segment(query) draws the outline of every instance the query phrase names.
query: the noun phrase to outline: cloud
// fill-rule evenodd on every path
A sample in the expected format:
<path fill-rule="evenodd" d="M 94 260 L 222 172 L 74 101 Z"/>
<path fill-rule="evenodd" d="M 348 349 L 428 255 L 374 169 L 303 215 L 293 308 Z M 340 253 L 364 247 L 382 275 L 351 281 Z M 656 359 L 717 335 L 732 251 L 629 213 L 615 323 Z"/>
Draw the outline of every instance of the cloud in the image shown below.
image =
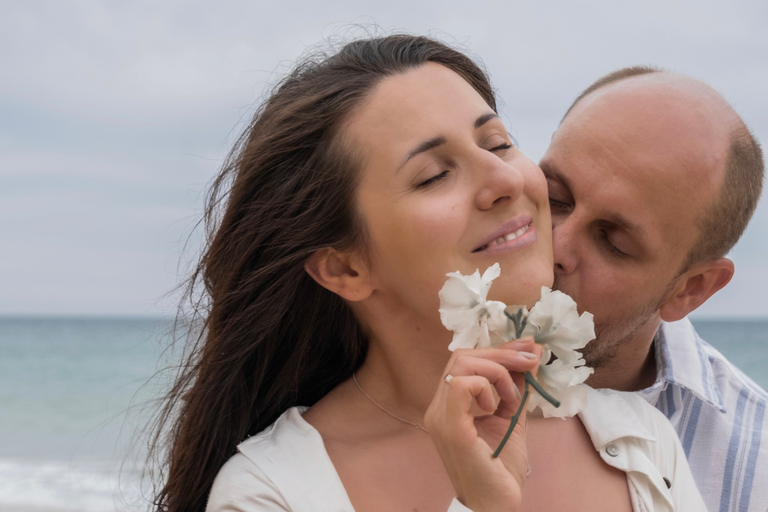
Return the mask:
<path fill-rule="evenodd" d="M 575 2 L 489 1 L 414 1 L 258 2 L 80 2 L 13 1 L 6 5 L 0 21 L 0 61 L 4 69 L 0 90 L 0 219 L 4 297 L 0 312 L 26 313 L 65 312 L 142 313 L 179 280 L 175 268 L 185 237 L 200 214 L 203 191 L 253 111 L 253 105 L 305 49 L 323 40 L 381 31 L 403 30 L 438 35 L 482 58 L 503 101 L 502 116 L 531 158 L 540 158 L 559 119 L 573 98 L 595 78 L 615 68 L 638 63 L 659 64 L 706 80 L 733 102 L 760 140 L 768 141 L 768 97 L 763 93 L 768 82 L 768 34 L 764 29 L 768 4 L 754 0 L 725 5 L 716 0 L 630 3 L 598 0 L 586 8 Z M 732 254 L 739 270 L 733 283 L 701 310 L 704 314 L 768 314 L 755 294 L 768 286 L 764 264 L 768 210 L 764 199 L 748 232 Z"/>

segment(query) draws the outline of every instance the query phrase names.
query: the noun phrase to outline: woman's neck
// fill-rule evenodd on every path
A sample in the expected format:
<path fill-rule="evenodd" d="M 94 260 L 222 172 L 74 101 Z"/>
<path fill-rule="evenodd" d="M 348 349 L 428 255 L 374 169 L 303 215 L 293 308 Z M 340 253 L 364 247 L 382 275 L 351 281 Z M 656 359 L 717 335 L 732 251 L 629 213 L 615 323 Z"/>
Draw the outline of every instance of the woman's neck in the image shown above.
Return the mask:
<path fill-rule="evenodd" d="M 368 314 L 365 322 L 366 330 L 369 334 L 369 347 L 365 362 L 356 374 L 361 385 L 367 392 L 388 404 L 397 404 L 403 414 L 412 413 L 423 415 L 434 396 L 435 388 L 452 353 L 447 348 L 451 339 L 451 333 L 438 323 L 428 322 L 403 308 L 377 308 L 376 314 Z"/>

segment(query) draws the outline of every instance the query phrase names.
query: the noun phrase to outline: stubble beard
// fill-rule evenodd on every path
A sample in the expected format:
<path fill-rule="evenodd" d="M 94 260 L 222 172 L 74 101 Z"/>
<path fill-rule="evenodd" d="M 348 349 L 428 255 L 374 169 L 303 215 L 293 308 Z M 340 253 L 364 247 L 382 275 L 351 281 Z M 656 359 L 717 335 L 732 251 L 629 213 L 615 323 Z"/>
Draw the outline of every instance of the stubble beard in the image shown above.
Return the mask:
<path fill-rule="evenodd" d="M 581 350 L 586 366 L 590 367 L 597 371 L 610 366 L 616 359 L 621 349 L 634 341 L 635 335 L 655 317 L 671 289 L 671 285 L 659 295 L 636 307 L 633 311 L 618 318 L 606 319 L 595 318 L 595 331 L 596 337 Z M 559 289 L 557 276 L 554 277 L 553 289 Z"/>

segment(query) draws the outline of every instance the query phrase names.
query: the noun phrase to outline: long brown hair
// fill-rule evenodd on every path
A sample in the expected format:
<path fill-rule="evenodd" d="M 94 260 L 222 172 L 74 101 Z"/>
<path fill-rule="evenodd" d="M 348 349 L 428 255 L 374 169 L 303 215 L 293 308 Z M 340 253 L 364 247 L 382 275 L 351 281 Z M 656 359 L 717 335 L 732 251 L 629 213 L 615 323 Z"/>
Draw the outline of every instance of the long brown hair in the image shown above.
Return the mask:
<path fill-rule="evenodd" d="M 339 297 L 316 284 L 302 267 L 309 256 L 322 247 L 365 248 L 365 230 L 353 207 L 359 167 L 354 149 L 346 146 L 341 127 L 375 85 L 385 77 L 404 72 L 428 62 L 443 64 L 469 82 L 495 111 L 495 97 L 485 73 L 470 58 L 440 42 L 425 37 L 396 35 L 353 41 L 332 56 L 322 55 L 308 58 L 283 79 L 260 108 L 234 148 L 209 192 L 204 220 L 209 241 L 197 267 L 187 283 L 187 295 L 199 320 L 182 367 L 157 419 L 151 446 L 155 459 L 162 458 L 159 477 L 163 483 L 154 500 L 157 510 L 172 512 L 203 512 L 214 477 L 239 443 L 273 423 L 285 410 L 296 405 L 310 406 L 361 366 L 367 351 L 367 340 L 349 308 Z"/>

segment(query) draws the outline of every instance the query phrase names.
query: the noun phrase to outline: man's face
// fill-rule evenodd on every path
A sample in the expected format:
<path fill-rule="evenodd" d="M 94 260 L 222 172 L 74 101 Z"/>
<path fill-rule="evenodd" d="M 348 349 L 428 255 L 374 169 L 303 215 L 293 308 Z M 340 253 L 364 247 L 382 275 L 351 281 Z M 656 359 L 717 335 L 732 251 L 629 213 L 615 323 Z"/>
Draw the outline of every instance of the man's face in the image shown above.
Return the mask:
<path fill-rule="evenodd" d="M 696 92 L 635 78 L 623 81 L 592 93 L 580 102 L 559 127 L 540 165 L 547 178 L 552 213 L 555 266 L 555 286 L 575 298 L 580 309 L 595 314 L 597 340 L 588 345 L 585 354 L 589 365 L 599 368 L 621 351 L 645 350 L 658 325 L 660 306 L 667 297 L 699 233 L 696 221 L 718 187 L 717 174 L 701 170 L 723 168 L 725 160 L 725 137 L 703 101 L 696 101 Z"/>

